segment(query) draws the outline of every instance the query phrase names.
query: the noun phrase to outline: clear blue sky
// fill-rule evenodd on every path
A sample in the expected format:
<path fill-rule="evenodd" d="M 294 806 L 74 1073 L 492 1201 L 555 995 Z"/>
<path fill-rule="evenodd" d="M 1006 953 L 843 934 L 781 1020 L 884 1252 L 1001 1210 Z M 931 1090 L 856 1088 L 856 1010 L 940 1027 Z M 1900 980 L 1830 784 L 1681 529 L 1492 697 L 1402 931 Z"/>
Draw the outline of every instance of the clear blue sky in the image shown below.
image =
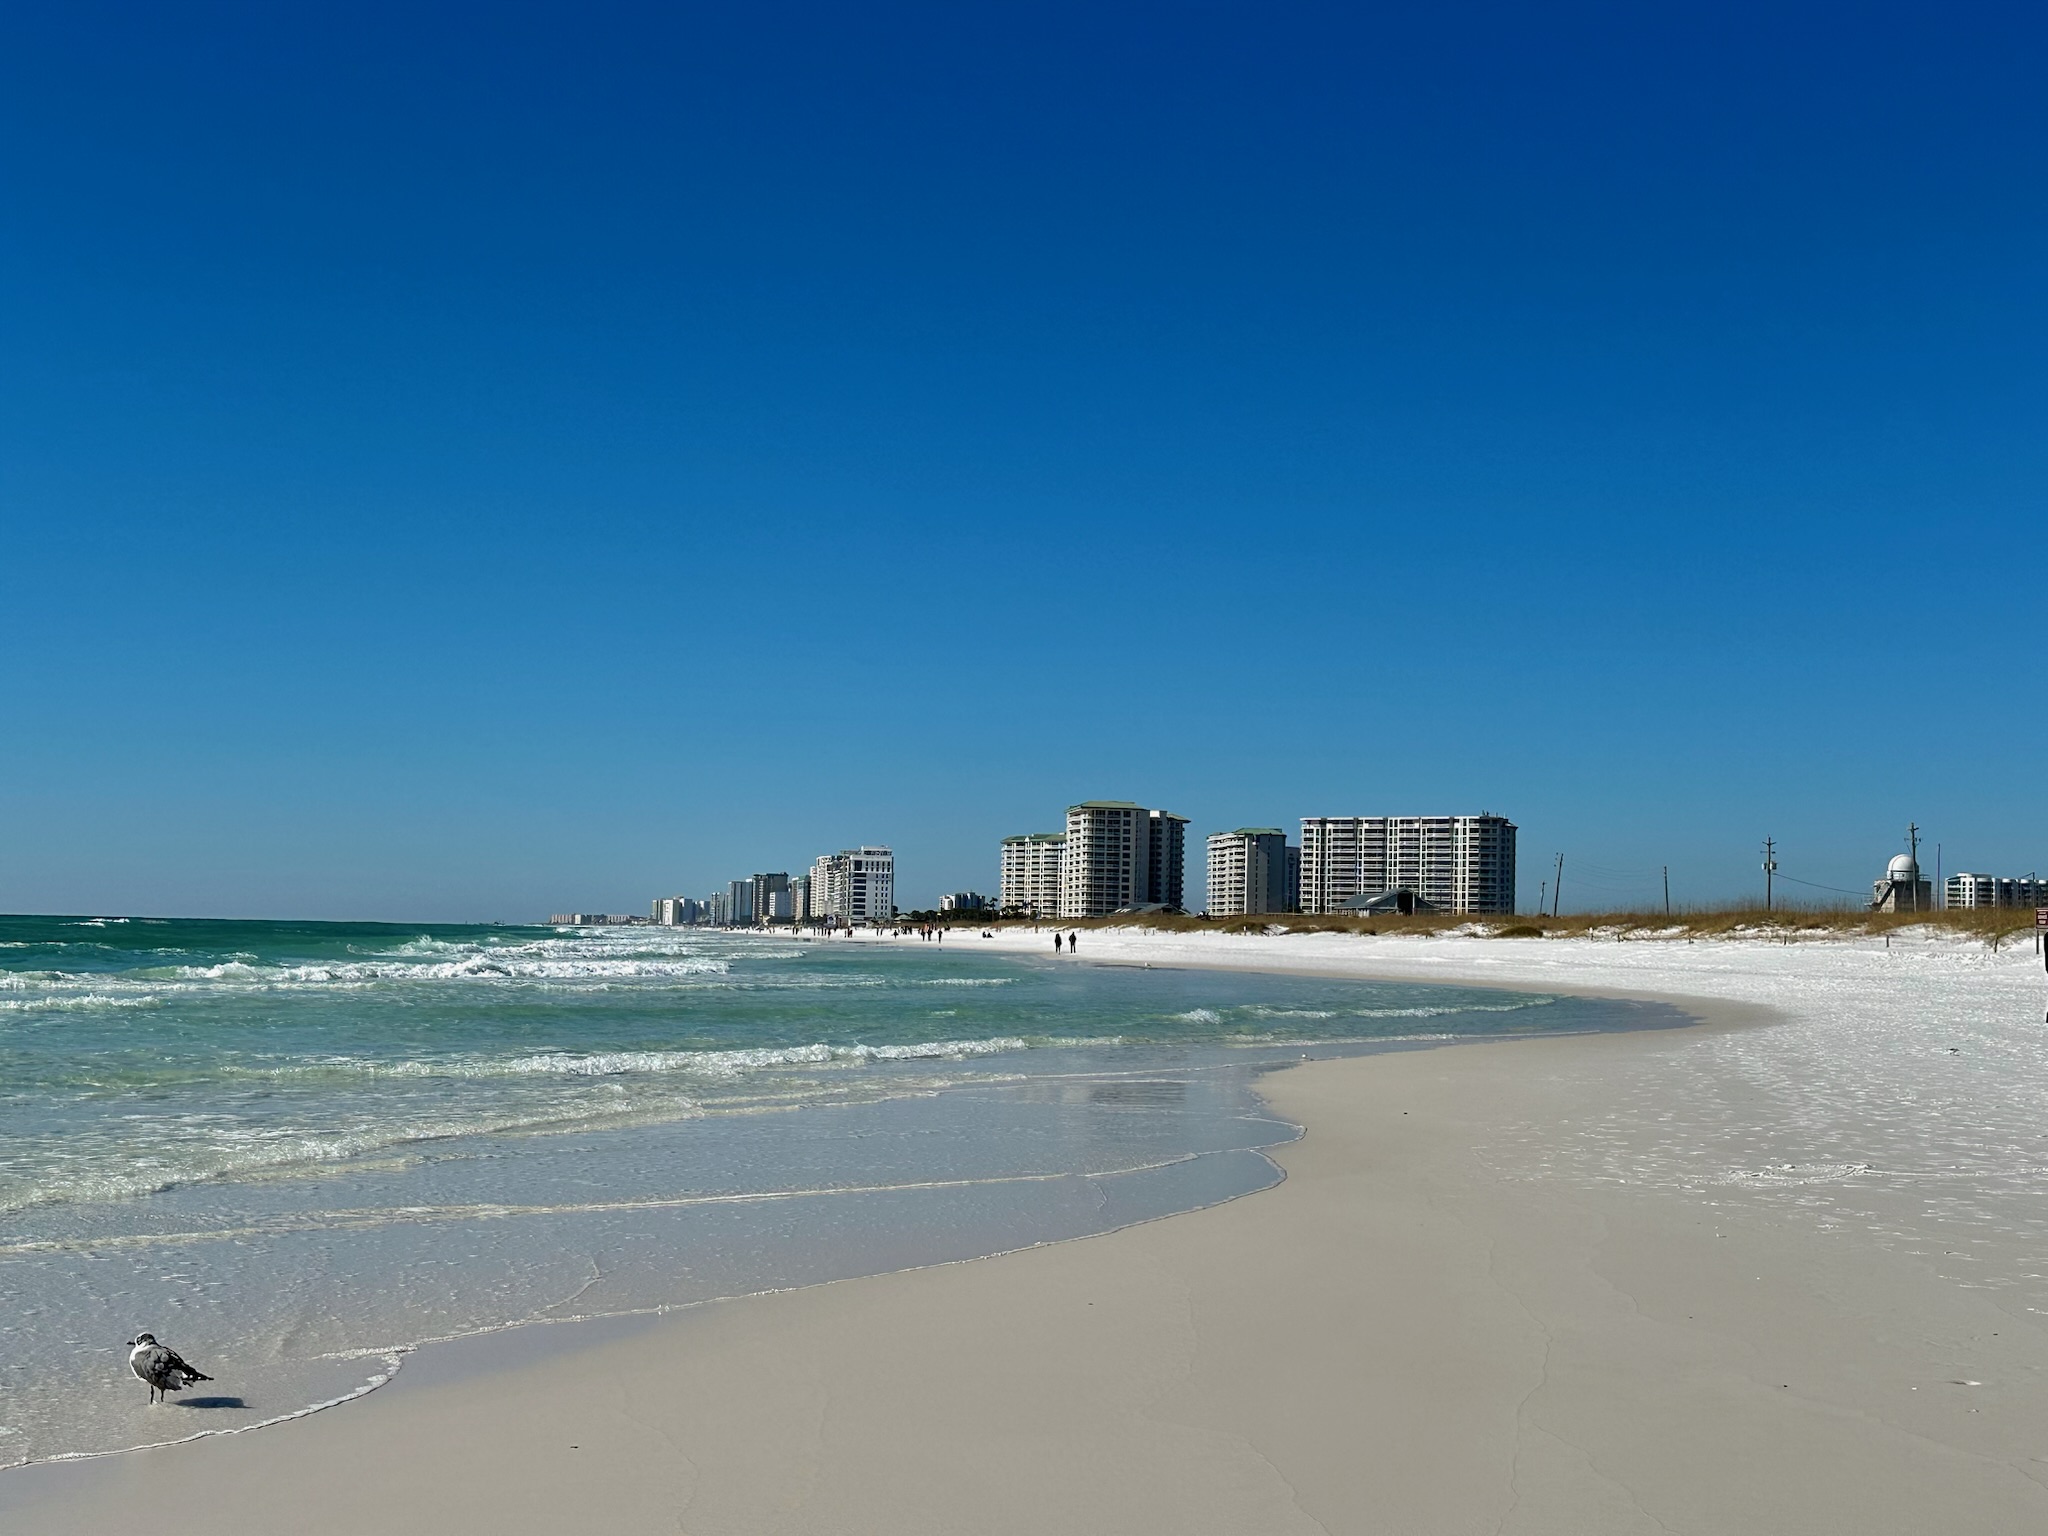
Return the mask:
<path fill-rule="evenodd" d="M 1519 822 L 1526 898 L 1563 850 L 1567 906 L 1650 898 L 1665 862 L 1680 901 L 1750 892 L 1767 832 L 1790 875 L 1864 888 L 1916 818 L 1953 869 L 2045 869 L 2048 372 L 2048 22 L 2037 7 L 1736 4 L 1703 5 L 360 6 L 16 7 L 0 46 L 0 909 L 464 919 L 630 908 L 866 839 L 896 846 L 904 905 L 995 881 L 996 842 L 1094 796 L 1165 805 L 1206 831 L 1328 814 L 1494 809 Z"/>

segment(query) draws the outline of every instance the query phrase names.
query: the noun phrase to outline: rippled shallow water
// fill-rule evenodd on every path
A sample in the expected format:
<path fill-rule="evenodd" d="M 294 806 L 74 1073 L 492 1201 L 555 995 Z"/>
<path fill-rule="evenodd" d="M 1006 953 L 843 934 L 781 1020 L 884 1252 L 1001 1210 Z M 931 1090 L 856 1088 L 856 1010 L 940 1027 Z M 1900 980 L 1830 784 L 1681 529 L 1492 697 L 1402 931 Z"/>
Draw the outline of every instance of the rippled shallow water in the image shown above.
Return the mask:
<path fill-rule="evenodd" d="M 1293 1136 L 1249 1091 L 1256 1074 L 1302 1053 L 1452 1036 L 1641 1026 L 1678 1021 L 1654 1005 L 1420 985 L 1108 967 L 914 947 L 641 929 L 596 931 L 0 917 L 0 1465 L 249 1426 L 366 1390 L 415 1342 L 526 1321 L 618 1313 L 963 1257 L 1093 1232 L 1258 1189 L 1277 1175 L 1258 1149 Z M 146 1409 L 120 1341 L 151 1328 L 219 1379 L 169 1408 Z"/>

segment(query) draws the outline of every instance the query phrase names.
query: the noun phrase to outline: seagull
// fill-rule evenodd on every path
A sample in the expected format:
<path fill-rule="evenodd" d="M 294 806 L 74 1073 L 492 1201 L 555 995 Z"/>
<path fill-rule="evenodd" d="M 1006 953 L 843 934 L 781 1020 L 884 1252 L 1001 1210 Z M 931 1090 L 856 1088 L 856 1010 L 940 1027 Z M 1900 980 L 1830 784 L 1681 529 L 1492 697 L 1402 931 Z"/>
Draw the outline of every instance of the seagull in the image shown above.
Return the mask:
<path fill-rule="evenodd" d="M 196 1382 L 214 1380 L 190 1365 L 174 1351 L 158 1342 L 152 1334 L 144 1331 L 131 1341 L 130 1368 L 148 1387 L 152 1404 L 171 1392 L 181 1391 Z"/>

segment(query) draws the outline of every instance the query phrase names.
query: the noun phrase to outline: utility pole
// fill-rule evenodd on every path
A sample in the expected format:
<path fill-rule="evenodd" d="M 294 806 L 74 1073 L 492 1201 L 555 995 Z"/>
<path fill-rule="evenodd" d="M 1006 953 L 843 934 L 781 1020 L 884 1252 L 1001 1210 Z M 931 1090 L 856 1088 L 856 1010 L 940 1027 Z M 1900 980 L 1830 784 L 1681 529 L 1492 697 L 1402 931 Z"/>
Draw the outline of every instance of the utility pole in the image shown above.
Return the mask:
<path fill-rule="evenodd" d="M 1664 913 L 1668 919 L 1671 911 L 1670 902 L 1668 864 L 1663 867 Z"/>
<path fill-rule="evenodd" d="M 1773 902 L 1772 881 L 1777 865 L 1774 853 L 1774 839 L 1766 837 L 1764 847 L 1764 859 L 1762 867 L 1766 875 L 1766 901 L 1765 908 L 1767 912 L 1771 911 Z"/>
<path fill-rule="evenodd" d="M 1537 915 L 1544 915 L 1548 906 L 1548 891 L 1549 885 L 1548 880 L 1539 882 L 1539 900 Z"/>
<path fill-rule="evenodd" d="M 1909 823 L 1909 853 L 1912 859 L 1913 873 L 1912 910 L 1917 913 L 1919 870 L 1917 859 L 1917 853 L 1919 838 L 1919 830 L 1916 823 Z"/>
<path fill-rule="evenodd" d="M 1561 887 L 1563 856 L 1561 852 L 1557 856 L 1555 878 L 1552 887 L 1552 914 L 1553 918 L 1557 917 L 1561 893 Z"/>

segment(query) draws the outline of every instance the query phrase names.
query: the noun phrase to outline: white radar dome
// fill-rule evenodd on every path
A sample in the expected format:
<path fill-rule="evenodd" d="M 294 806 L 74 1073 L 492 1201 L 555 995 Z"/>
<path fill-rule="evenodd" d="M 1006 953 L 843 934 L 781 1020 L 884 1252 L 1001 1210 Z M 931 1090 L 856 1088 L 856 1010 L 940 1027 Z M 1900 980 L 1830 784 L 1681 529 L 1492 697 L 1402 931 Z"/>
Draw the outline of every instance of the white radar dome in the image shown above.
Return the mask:
<path fill-rule="evenodd" d="M 1888 864 L 1888 878 L 1909 881 L 1916 879 L 1918 874 L 1917 864 L 1911 855 L 1902 853 L 1893 857 Z"/>

